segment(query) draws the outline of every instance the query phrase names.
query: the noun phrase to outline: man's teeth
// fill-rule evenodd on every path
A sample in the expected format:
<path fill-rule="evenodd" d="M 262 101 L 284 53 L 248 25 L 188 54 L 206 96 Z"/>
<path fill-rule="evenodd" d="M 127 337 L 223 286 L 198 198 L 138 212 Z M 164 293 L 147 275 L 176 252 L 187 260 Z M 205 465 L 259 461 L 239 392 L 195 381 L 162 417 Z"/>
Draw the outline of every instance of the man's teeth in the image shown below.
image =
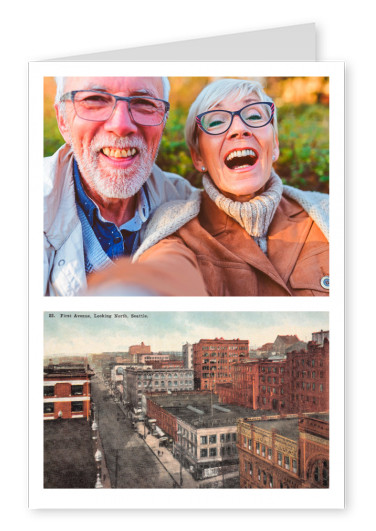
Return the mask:
<path fill-rule="evenodd" d="M 226 159 L 228 161 L 232 160 L 235 157 L 241 157 L 250 156 L 255 157 L 257 156 L 254 150 L 250 149 L 243 149 L 245 150 L 232 151 L 228 156 Z"/>
<path fill-rule="evenodd" d="M 133 156 L 138 152 L 135 148 L 125 149 L 115 149 L 106 147 L 102 149 L 103 153 L 107 156 L 115 158 L 124 158 L 128 157 Z"/>

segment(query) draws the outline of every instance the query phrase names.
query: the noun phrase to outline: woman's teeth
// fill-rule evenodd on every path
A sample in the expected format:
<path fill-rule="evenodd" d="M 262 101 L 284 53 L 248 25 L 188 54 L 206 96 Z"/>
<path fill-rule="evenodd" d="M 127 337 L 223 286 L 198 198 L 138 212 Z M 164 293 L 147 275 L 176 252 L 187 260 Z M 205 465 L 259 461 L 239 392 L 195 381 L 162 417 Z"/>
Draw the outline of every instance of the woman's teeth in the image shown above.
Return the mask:
<path fill-rule="evenodd" d="M 243 168 L 249 166 L 253 166 L 257 162 L 258 156 L 254 150 L 250 149 L 239 150 L 233 151 L 226 157 L 225 162 L 227 166 L 231 169 L 235 169 Z"/>
<path fill-rule="evenodd" d="M 254 150 L 250 149 L 245 149 L 243 150 L 239 150 L 231 152 L 226 159 L 228 161 L 232 160 L 235 157 L 242 157 L 249 156 L 256 157 L 256 154 Z"/>
<path fill-rule="evenodd" d="M 135 148 L 125 149 L 115 149 L 106 147 L 102 149 L 103 152 L 106 156 L 114 158 L 125 158 L 133 156 L 138 152 Z"/>

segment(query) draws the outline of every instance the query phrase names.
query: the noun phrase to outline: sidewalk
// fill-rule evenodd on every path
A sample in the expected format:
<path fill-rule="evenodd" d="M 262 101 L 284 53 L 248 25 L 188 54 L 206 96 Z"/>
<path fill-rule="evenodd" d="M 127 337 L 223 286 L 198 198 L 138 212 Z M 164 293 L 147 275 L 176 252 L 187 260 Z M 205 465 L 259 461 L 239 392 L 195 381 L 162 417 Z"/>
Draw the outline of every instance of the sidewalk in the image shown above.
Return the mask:
<path fill-rule="evenodd" d="M 146 437 L 145 442 L 165 468 L 175 480 L 178 485 L 180 485 L 180 470 L 182 474 L 182 488 L 198 488 L 198 484 L 187 470 L 183 467 L 180 468 L 180 464 L 178 460 L 174 458 L 170 451 L 163 447 L 159 447 L 159 439 L 153 436 L 149 433 Z M 138 423 L 137 430 L 142 437 L 144 433 L 144 427 L 142 423 Z M 157 454 L 159 450 L 160 455 Z"/>

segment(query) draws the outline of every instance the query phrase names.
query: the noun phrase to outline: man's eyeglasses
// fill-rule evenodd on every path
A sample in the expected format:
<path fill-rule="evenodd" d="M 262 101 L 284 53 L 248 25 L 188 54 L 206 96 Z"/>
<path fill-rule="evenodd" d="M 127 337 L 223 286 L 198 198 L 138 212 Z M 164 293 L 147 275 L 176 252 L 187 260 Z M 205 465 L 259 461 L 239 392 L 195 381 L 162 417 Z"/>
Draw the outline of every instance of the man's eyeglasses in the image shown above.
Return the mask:
<path fill-rule="evenodd" d="M 196 122 L 200 129 L 206 133 L 212 135 L 218 135 L 227 132 L 230 128 L 233 122 L 234 116 L 239 116 L 243 123 L 247 126 L 253 128 L 259 128 L 268 125 L 273 119 L 275 107 L 273 103 L 269 102 L 256 102 L 248 105 L 237 111 L 217 110 L 211 110 L 200 114 L 196 116 Z"/>
<path fill-rule="evenodd" d="M 60 101 L 64 101 L 71 100 L 78 117 L 85 120 L 97 122 L 104 122 L 110 118 L 119 100 L 120 101 L 126 101 L 128 105 L 128 110 L 131 117 L 134 122 L 139 125 L 150 126 L 158 126 L 163 122 L 170 107 L 169 103 L 163 100 L 146 96 L 137 96 L 123 97 L 96 90 L 79 90 L 66 93 L 61 97 Z"/>

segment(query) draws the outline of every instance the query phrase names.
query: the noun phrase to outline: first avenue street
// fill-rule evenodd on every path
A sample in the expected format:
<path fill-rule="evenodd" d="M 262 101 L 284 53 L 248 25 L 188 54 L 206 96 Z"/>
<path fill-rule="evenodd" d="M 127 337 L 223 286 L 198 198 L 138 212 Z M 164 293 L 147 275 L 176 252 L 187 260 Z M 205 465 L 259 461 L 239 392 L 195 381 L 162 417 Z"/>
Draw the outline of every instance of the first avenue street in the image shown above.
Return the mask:
<path fill-rule="evenodd" d="M 173 488 L 175 484 L 174 480 L 158 459 L 140 436 L 138 432 L 133 430 L 131 420 L 127 418 L 122 408 L 112 400 L 103 382 L 95 377 L 92 381 L 92 396 L 96 409 L 96 419 L 99 426 L 99 432 L 105 456 L 108 471 L 110 475 L 111 484 L 112 488 Z"/>

